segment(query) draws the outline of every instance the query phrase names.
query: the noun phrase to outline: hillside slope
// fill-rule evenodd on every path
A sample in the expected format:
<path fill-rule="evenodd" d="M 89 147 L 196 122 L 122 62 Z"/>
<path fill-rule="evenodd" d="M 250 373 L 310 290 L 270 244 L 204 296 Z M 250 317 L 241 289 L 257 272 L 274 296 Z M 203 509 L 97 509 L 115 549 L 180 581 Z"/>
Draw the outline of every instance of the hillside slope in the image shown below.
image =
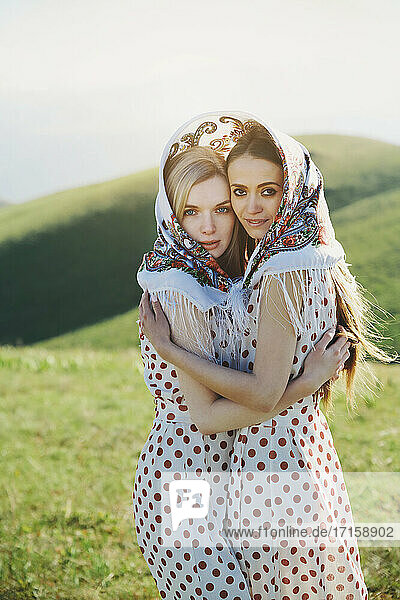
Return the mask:
<path fill-rule="evenodd" d="M 32 343 L 50 338 L 104 321 L 129 310 L 136 305 L 140 297 L 140 290 L 135 277 L 143 252 L 151 248 L 155 238 L 154 202 L 157 189 L 157 169 L 147 171 L 107 182 L 60 192 L 19 205 L 5 206 L 0 212 L 0 261 L 2 276 L 0 291 L 0 344 Z M 354 202 L 358 199 L 400 186 L 400 148 L 383 142 L 349 136 L 313 135 L 296 137 L 309 148 L 314 159 L 324 175 L 327 200 L 333 214 L 335 207 Z"/>
<path fill-rule="evenodd" d="M 135 276 L 143 250 L 155 239 L 154 200 L 156 193 L 156 171 L 152 170 L 108 183 L 70 190 L 14 207 L 5 207 L 0 213 L 0 260 L 2 275 L 0 290 L 0 344 L 30 343 L 95 323 L 125 311 L 136 304 L 140 293 Z"/>
<path fill-rule="evenodd" d="M 400 193 L 400 189 L 380 194 L 360 200 L 333 213 L 332 220 L 339 240 L 345 248 L 347 262 L 351 264 L 351 271 L 356 275 L 359 282 L 371 293 L 367 295 L 368 299 L 391 313 L 393 319 L 377 311 L 377 315 L 387 322 L 388 326 L 386 334 L 393 338 L 393 342 L 388 341 L 387 346 L 393 346 L 400 352 Z"/>
<path fill-rule="evenodd" d="M 331 211 L 338 209 L 357 200 L 393 189 L 400 188 L 400 146 L 392 145 L 380 141 L 358 137 L 328 134 L 324 135 L 312 135 L 296 136 L 296 138 L 308 148 L 314 161 L 322 173 L 324 178 L 325 195 Z"/>
<path fill-rule="evenodd" d="M 357 276 L 357 280 L 366 288 L 368 299 L 391 313 L 392 318 L 376 309 L 376 315 L 387 323 L 387 327 L 381 331 L 392 339 L 383 344 L 388 347 L 394 347 L 400 353 L 400 279 L 396 274 L 400 273 L 400 189 L 360 200 L 349 206 L 338 210 L 332 215 L 337 237 L 345 249 L 347 262 L 351 264 L 350 270 Z M 137 308 L 105 321 L 38 344 L 51 348 L 62 348 L 83 347 L 108 349 L 127 348 L 138 343 L 136 319 L 137 319 Z"/>

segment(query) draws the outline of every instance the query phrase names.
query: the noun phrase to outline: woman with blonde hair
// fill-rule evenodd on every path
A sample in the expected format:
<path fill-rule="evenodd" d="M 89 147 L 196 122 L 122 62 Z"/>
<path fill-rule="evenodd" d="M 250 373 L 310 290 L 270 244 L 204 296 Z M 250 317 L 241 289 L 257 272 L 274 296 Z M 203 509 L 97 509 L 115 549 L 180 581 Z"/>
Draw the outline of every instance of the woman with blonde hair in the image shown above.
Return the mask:
<path fill-rule="evenodd" d="M 226 503 L 226 488 L 235 433 L 233 427 L 252 424 L 273 416 L 277 411 L 246 411 L 237 424 L 214 434 L 203 435 L 192 419 L 193 398 L 197 395 L 195 386 L 190 391 L 182 388 L 181 376 L 169 362 L 162 359 L 142 331 L 140 337 L 145 381 L 155 400 L 155 416 L 153 425 L 139 459 L 134 482 L 133 499 L 136 530 L 139 546 L 154 578 L 162 598 L 217 598 L 250 599 L 246 578 L 223 532 Z M 232 210 L 224 160 L 209 148 L 193 147 L 171 156 L 177 135 L 164 150 L 160 172 L 160 188 L 156 203 L 158 235 L 152 251 L 145 254 L 138 275 L 139 282 L 162 298 L 164 308 L 171 318 L 173 339 L 198 355 L 217 362 L 210 325 L 216 319 L 227 328 L 235 326 L 234 296 L 231 292 L 242 268 L 242 250 L 246 235 Z M 324 350 L 334 334 L 329 332 L 319 344 L 319 349 L 306 365 L 303 375 L 290 383 L 283 392 L 281 408 L 318 389 L 322 383 L 335 374 L 347 355 L 346 340 L 341 340 L 329 349 Z M 207 516 L 185 518 L 176 528 L 173 523 L 173 501 L 169 495 L 171 482 L 189 479 L 212 482 Z M 181 486 L 175 500 L 181 505 L 189 498 L 187 483 Z M 237 349 L 241 334 L 232 330 L 231 347 Z"/>
<path fill-rule="evenodd" d="M 350 331 L 352 343 L 345 365 L 349 406 L 356 365 L 361 363 L 366 352 L 379 360 L 390 361 L 389 357 L 377 348 L 368 329 L 367 304 L 356 281 L 348 269 L 342 247 L 336 240 L 324 197 L 322 176 L 305 147 L 289 136 L 251 119 L 243 126 L 243 115 L 224 114 L 201 116 L 206 124 L 235 123 L 234 145 L 228 149 L 227 168 L 233 209 L 247 233 L 257 244 L 248 260 L 242 283 L 232 298 L 232 313 L 242 325 L 240 354 L 233 355 L 232 332 L 223 331 L 217 318 L 211 328 L 214 345 L 221 364 L 195 356 L 170 339 L 169 325 L 157 299 L 153 303 L 153 315 L 147 294 L 142 297 L 140 314 L 143 330 L 161 355 L 178 368 L 181 386 L 185 391 L 195 387 L 197 394 L 192 400 L 191 415 L 203 434 L 211 434 L 235 425 L 245 410 L 277 409 L 285 386 L 298 375 L 319 339 L 332 327 L 342 324 Z M 368 592 L 364 581 L 349 500 L 340 464 L 328 425 L 318 405 L 322 399 L 327 409 L 331 404 L 329 381 L 317 393 L 306 396 L 279 411 L 274 417 L 237 431 L 231 461 L 232 475 L 229 492 L 228 523 L 237 531 L 243 527 L 252 528 L 251 539 L 240 539 L 236 554 L 254 600 L 308 598 L 355 600 L 367 598 Z M 271 528 L 286 525 L 305 528 L 306 534 L 300 541 L 289 538 L 274 540 L 266 535 Z M 209 144 L 220 148 L 228 136 L 221 135 Z"/>

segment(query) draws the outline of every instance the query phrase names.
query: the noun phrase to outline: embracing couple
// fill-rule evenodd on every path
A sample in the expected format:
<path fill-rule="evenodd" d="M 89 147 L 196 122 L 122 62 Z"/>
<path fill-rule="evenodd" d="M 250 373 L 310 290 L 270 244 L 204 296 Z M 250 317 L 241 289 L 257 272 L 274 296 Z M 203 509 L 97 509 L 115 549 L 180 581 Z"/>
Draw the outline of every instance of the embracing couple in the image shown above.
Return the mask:
<path fill-rule="evenodd" d="M 373 342 L 367 327 L 368 306 L 345 261 L 344 250 L 335 237 L 324 196 L 323 179 L 308 150 L 298 141 L 245 112 L 202 114 L 182 126 L 169 141 L 162 156 L 156 205 L 157 235 L 153 250 L 144 255 L 137 277 L 143 291 L 139 309 L 140 339 L 145 381 L 155 400 L 155 419 L 138 462 L 132 494 L 137 540 L 162 598 L 174 600 L 309 600 L 364 600 L 368 597 L 356 539 L 350 531 L 354 524 L 342 470 L 320 402 L 330 410 L 332 383 L 345 375 L 348 406 L 353 406 L 352 386 L 355 372 L 367 353 L 381 361 L 389 359 Z M 172 525 L 173 500 L 182 507 L 182 497 L 168 495 L 169 483 L 186 479 L 211 482 L 208 513 L 183 519 L 175 529 Z M 288 525 L 307 529 L 308 536 L 273 539 L 259 533 Z M 257 533 L 232 538 L 227 529 L 253 528 Z M 316 535 L 314 527 L 331 528 L 327 538 Z M 336 527 L 347 526 L 348 533 L 342 537 Z M 202 506 L 202 498 L 197 496 L 194 508 Z"/>

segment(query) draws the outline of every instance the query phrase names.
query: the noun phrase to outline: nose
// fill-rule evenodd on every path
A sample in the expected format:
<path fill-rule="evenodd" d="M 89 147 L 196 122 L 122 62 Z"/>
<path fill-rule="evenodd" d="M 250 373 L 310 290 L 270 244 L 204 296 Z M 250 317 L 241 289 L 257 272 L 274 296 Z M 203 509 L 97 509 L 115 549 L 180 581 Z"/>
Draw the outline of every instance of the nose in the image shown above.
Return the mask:
<path fill-rule="evenodd" d="M 209 234 L 207 235 L 213 234 L 216 230 L 216 229 L 213 217 L 211 214 L 204 214 L 203 217 L 201 224 L 201 233 L 204 234 Z"/>
<path fill-rule="evenodd" d="M 249 195 L 246 205 L 246 212 L 250 215 L 256 215 L 263 211 L 263 209 L 262 204 L 261 204 L 257 195 L 258 194 L 253 194 L 253 193 Z"/>

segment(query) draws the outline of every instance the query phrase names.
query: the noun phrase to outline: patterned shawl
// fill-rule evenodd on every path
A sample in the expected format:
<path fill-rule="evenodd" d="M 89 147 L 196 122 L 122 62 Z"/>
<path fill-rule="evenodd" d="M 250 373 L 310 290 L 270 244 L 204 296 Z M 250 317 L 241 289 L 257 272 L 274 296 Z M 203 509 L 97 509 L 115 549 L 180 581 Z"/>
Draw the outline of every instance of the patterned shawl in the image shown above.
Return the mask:
<path fill-rule="evenodd" d="M 322 174 L 312 160 L 309 152 L 305 146 L 290 136 L 265 125 L 259 120 L 268 130 L 274 140 L 282 161 L 283 171 L 283 192 L 281 202 L 274 221 L 262 240 L 257 245 L 248 263 L 243 280 L 243 287 L 254 286 L 265 272 L 291 271 L 295 269 L 326 268 L 333 266 L 344 257 L 343 248 L 336 239 L 324 194 Z"/>
<path fill-rule="evenodd" d="M 266 273 L 275 274 L 310 269 L 310 275 L 315 277 L 315 271 L 331 267 L 344 257 L 343 247 L 336 241 L 324 196 L 322 175 L 312 160 L 308 151 L 300 142 L 277 130 L 250 114 L 236 111 L 228 111 L 202 114 L 190 120 L 177 130 L 166 145 L 161 158 L 159 173 L 159 188 L 155 205 L 158 236 L 151 251 L 144 255 L 137 274 L 139 285 L 159 298 L 164 309 L 169 308 L 169 318 L 179 316 L 178 322 L 184 323 L 192 339 L 201 339 L 201 331 L 210 326 L 210 317 L 229 332 L 232 354 L 237 354 L 242 333 L 248 324 L 247 303 L 251 289 Z M 241 136 L 256 124 L 261 124 L 267 129 L 275 142 L 282 160 L 284 179 L 282 200 L 274 222 L 251 256 L 243 279 L 232 280 L 221 268 L 209 252 L 187 234 L 180 225 L 170 205 L 165 189 L 163 171 L 167 158 L 194 146 L 201 145 L 208 146 L 226 157 Z M 296 332 L 302 331 L 305 326 L 304 319 L 298 317 L 299 310 L 292 309 Z M 207 343 L 192 349 L 205 353 L 211 361 L 211 344 Z M 198 314 L 193 314 L 193 306 L 206 318 L 200 327 L 197 322 Z M 304 301 L 305 295 L 311 291 L 302 285 L 302 298 L 298 298 L 299 303 Z"/>
<path fill-rule="evenodd" d="M 163 174 L 165 164 L 167 159 L 191 147 L 202 145 L 209 147 L 226 156 L 238 139 L 252 124 L 251 120 L 230 117 L 215 113 L 211 115 L 201 115 L 192 119 L 179 128 L 166 145 L 161 158 L 159 173 L 159 188 L 155 205 L 155 213 L 157 225 L 157 237 L 152 250 L 144 255 L 137 274 L 137 279 L 142 289 L 148 289 L 150 293 L 157 296 L 171 321 L 183 324 L 192 341 L 204 339 L 204 331 L 211 328 L 211 321 L 228 330 L 233 354 L 237 352 L 239 340 L 239 331 L 243 329 L 248 321 L 245 300 L 248 294 L 243 290 L 241 278 L 231 278 L 204 247 L 193 239 L 180 225 L 171 207 L 166 192 Z M 214 356 L 210 343 L 197 344 L 193 351 L 205 353 L 210 360 Z M 193 307 L 202 313 L 202 321 L 199 326 L 198 319 L 199 313 L 194 314 Z"/>

